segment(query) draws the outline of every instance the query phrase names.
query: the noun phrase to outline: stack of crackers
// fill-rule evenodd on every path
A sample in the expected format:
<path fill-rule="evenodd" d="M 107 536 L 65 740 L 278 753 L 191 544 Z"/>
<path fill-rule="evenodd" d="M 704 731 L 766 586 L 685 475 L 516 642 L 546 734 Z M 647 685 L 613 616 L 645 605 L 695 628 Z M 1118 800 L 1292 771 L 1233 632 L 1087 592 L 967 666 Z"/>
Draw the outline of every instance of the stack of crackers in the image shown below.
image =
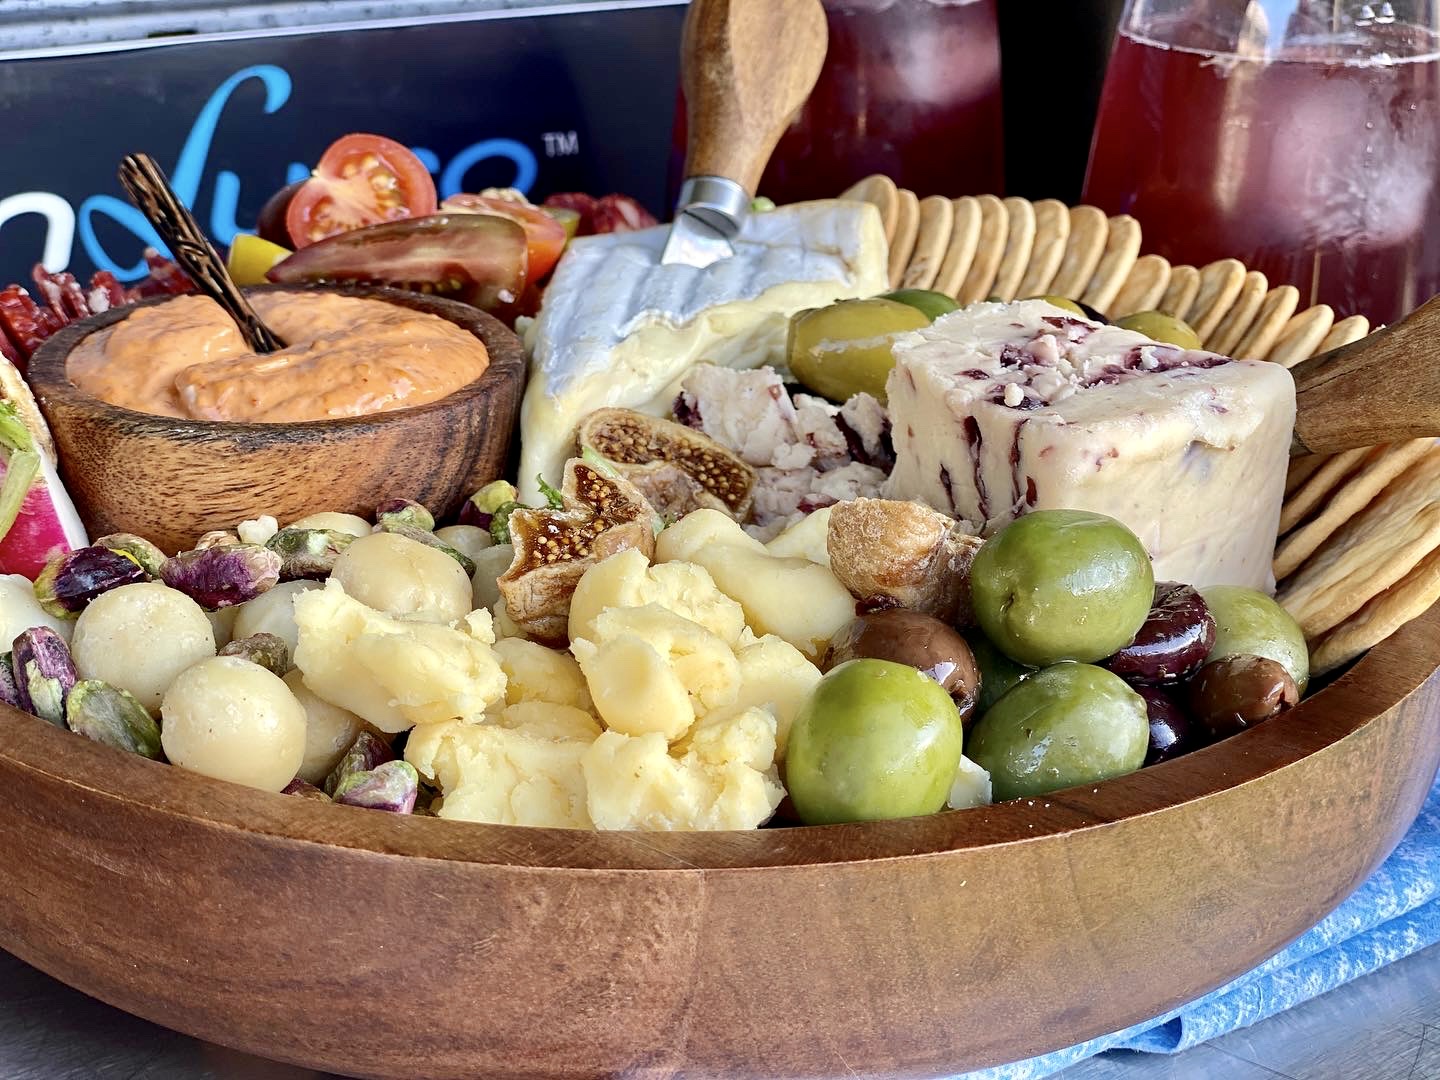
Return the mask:
<path fill-rule="evenodd" d="M 1429 438 L 1296 460 L 1291 465 L 1275 563 L 1279 602 L 1296 618 L 1311 645 L 1312 669 L 1319 675 L 1350 662 L 1440 600 L 1440 443 Z"/>
<path fill-rule="evenodd" d="M 1326 304 L 1299 310 L 1300 291 L 1289 283 L 1271 287 L 1265 276 L 1230 258 L 1201 267 L 1172 265 L 1159 255 L 1143 254 L 1140 224 L 1128 215 L 1108 216 L 1096 207 L 990 196 L 919 198 L 880 174 L 851 186 L 841 197 L 871 202 L 879 208 L 890 245 L 890 287 L 935 289 L 965 304 L 992 298 L 1009 300 L 1047 294 L 1079 300 L 1115 319 L 1141 310 L 1159 310 L 1188 322 L 1207 349 L 1231 356 L 1272 361 L 1290 367 L 1318 353 L 1359 340 L 1371 329 L 1362 315 L 1339 319 Z M 1289 472 L 1275 565 L 1279 601 L 1297 619 L 1309 642 L 1316 675 L 1344 666 L 1440 600 L 1440 442 L 1417 441 L 1296 459 Z"/>
<path fill-rule="evenodd" d="M 991 298 L 1009 300 L 1051 294 L 1082 301 L 1113 319 L 1144 310 L 1159 310 L 1182 319 L 1194 329 L 1207 349 L 1231 356 L 1275 361 L 1289 367 L 1320 352 L 1359 340 L 1369 332 L 1369 322 L 1360 315 L 1338 320 L 1329 305 L 1316 305 L 1299 312 L 1300 290 L 1286 283 L 1271 288 L 1264 274 L 1249 270 L 1236 259 L 1219 260 L 1204 267 L 1173 266 L 1161 256 L 1142 253 L 1142 226 L 1130 215 L 1110 216 L 1093 206 L 1067 207 L 1060 201 L 982 196 L 919 198 L 881 174 L 860 181 L 839 197 L 871 202 L 879 208 L 890 244 L 890 287 L 935 289 L 953 297 L 963 305 Z"/>

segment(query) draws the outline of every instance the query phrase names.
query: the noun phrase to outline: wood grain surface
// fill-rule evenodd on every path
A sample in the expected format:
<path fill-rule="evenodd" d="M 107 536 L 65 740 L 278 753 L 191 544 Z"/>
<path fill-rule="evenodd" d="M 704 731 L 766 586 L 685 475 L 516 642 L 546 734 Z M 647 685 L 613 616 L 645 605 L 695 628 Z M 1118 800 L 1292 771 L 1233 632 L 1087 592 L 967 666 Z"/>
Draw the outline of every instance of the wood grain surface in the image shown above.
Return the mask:
<path fill-rule="evenodd" d="M 826 55 L 829 31 L 820 0 L 692 0 L 686 17 L 682 45 L 682 80 L 688 116 L 687 177 L 710 175 L 733 179 L 753 195 L 776 143 L 815 85 Z"/>
<path fill-rule="evenodd" d="M 148 415 L 110 405 L 76 389 L 65 372 L 69 352 L 85 337 L 124 318 L 132 308 L 120 308 L 70 325 L 45 342 L 30 361 L 29 378 L 59 448 L 61 476 L 92 536 L 129 531 L 151 540 L 169 553 L 188 548 L 201 534 L 268 513 L 285 523 L 320 509 L 369 515 L 382 500 L 399 496 L 420 502 L 442 518 L 479 486 L 503 475 L 522 395 L 525 361 L 519 339 L 495 319 L 466 305 L 396 290 L 357 286 L 327 287 L 327 291 L 381 299 L 442 317 L 472 332 L 486 344 L 491 360 L 481 379 L 434 403 L 362 417 L 299 423 L 253 424 L 186 420 Z M 264 290 L 304 291 L 294 287 L 266 286 Z"/>
<path fill-rule="evenodd" d="M 1395 325 L 1383 328 L 1361 339 L 1302 361 L 1291 368 L 1297 390 L 1297 416 L 1294 443 L 1296 453 L 1325 453 L 1440 434 L 1440 368 L 1434 361 L 1434 344 L 1440 332 L 1440 297 L 1436 297 Z"/>
<path fill-rule="evenodd" d="M 192 1035 L 284 1061 L 365 1077 L 939 1076 L 1036 1054 L 1135 1023 L 1218 986 L 1281 948 L 1339 903 L 1388 853 L 1416 815 L 1440 757 L 1440 611 L 1414 621 L 1289 715 L 1193 754 L 1112 782 L 976 810 L 887 823 L 720 834 L 597 834 L 403 818 L 255 792 L 119 753 L 1 708 L 0 947 L 99 999 Z"/>

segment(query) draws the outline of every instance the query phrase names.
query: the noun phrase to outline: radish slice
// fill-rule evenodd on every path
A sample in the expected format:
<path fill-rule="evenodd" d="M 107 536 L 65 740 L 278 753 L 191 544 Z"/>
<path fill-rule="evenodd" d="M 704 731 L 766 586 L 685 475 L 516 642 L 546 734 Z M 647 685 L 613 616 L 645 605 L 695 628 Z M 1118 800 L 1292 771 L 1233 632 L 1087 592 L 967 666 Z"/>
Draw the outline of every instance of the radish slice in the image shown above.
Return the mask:
<path fill-rule="evenodd" d="M 78 514 L 45 452 L 37 448 L 13 405 L 0 401 L 0 574 L 19 574 L 33 580 L 53 555 L 89 544 Z"/>

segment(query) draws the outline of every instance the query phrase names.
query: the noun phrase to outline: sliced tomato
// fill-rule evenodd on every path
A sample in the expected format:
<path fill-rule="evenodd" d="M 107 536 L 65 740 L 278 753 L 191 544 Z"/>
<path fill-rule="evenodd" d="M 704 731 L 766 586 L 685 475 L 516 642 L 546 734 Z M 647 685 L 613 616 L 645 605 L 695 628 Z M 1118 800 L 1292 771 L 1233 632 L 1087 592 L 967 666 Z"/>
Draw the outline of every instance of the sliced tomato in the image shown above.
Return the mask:
<path fill-rule="evenodd" d="M 522 226 L 526 235 L 529 254 L 529 275 L 532 281 L 541 281 L 558 261 L 568 240 L 568 235 L 564 224 L 543 210 L 523 202 L 489 196 L 458 194 L 445 199 L 441 206 L 443 210 L 471 213 L 491 214 L 507 218 Z"/>
<path fill-rule="evenodd" d="M 342 233 L 306 246 L 267 271 L 270 281 L 289 284 L 364 283 L 387 285 L 460 300 L 496 314 L 513 315 L 525 289 L 527 277 L 527 237 L 519 223 L 491 214 L 441 214 L 420 218 L 384 223 Z"/>
<path fill-rule="evenodd" d="M 351 229 L 397 220 L 432 215 L 438 206 L 434 183 L 423 163 L 409 149 L 390 139 L 372 134 L 349 134 L 336 141 L 325 152 L 311 177 L 304 181 L 294 193 L 285 212 L 286 229 L 296 250 Z"/>

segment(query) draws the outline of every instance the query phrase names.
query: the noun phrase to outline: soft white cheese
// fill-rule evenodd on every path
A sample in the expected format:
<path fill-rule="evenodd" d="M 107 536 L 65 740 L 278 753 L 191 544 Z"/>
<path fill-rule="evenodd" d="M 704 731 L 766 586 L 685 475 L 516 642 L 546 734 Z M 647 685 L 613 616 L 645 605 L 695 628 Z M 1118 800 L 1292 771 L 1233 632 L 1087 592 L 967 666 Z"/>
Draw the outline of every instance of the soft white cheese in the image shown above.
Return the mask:
<path fill-rule="evenodd" d="M 795 204 L 750 216 L 735 244 L 735 255 L 704 268 L 659 264 L 669 227 L 577 239 L 558 266 L 539 315 L 526 334 L 533 363 L 521 415 L 520 498 L 532 504 L 540 499 L 536 475 L 557 482 L 581 419 L 596 408 L 618 405 L 664 416 L 672 406 L 685 373 L 700 360 L 741 370 L 782 361 L 790 315 L 799 310 L 885 291 L 887 246 L 878 210 L 866 203 L 830 200 Z"/>
<path fill-rule="evenodd" d="M 1152 557 L 1157 580 L 1273 588 L 1271 566 L 1295 413 L 1294 380 L 1280 365 L 1230 359 L 1158 343 L 1131 331 L 1082 320 L 1041 300 L 1007 304 L 982 304 L 948 315 L 896 342 L 896 364 L 887 384 L 896 465 L 886 486 L 887 497 L 916 499 L 957 517 L 984 522 L 988 533 L 1030 509 L 1083 508 L 1115 517 L 1135 531 Z"/>

